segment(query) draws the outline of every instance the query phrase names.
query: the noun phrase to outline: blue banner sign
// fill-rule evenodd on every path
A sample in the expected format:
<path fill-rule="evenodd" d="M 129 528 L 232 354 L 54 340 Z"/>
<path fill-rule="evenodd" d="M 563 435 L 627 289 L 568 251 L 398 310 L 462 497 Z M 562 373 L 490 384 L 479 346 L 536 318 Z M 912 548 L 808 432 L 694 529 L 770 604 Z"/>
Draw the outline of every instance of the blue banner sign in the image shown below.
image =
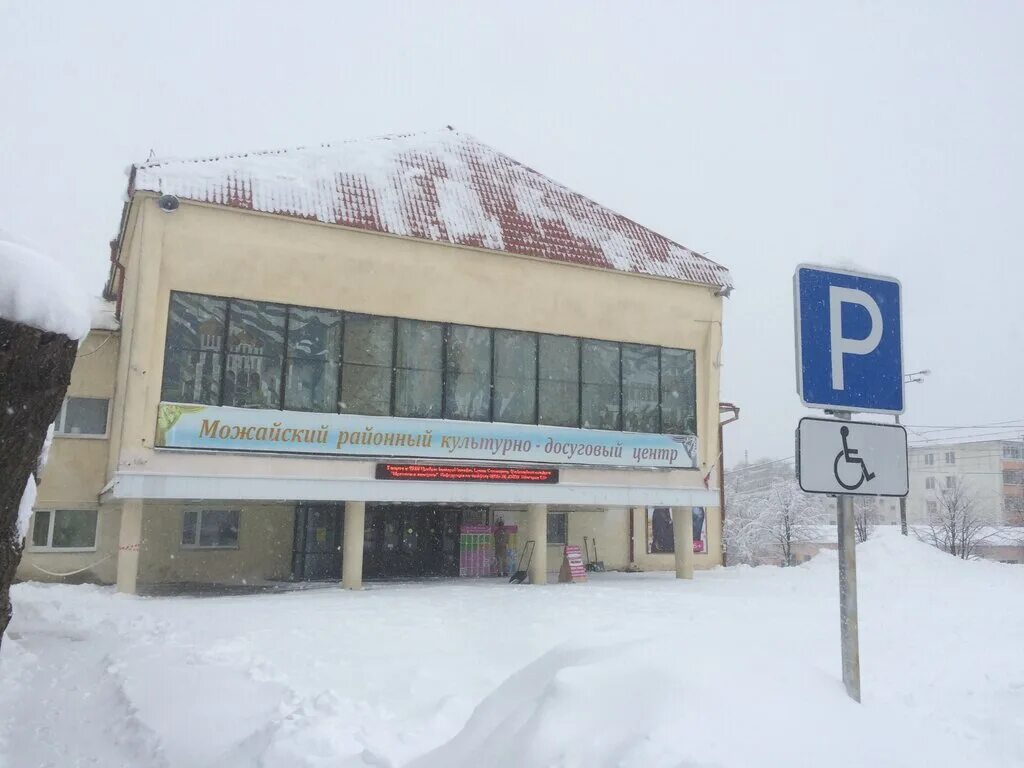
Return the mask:
<path fill-rule="evenodd" d="M 190 404 L 160 403 L 155 446 L 168 448 L 297 454 L 312 454 L 370 458 L 391 457 L 441 459 L 456 461 L 491 461 L 565 465 L 696 469 L 697 465 L 697 436 L 649 434 L 497 423 L 364 416 L 251 409 Z"/>

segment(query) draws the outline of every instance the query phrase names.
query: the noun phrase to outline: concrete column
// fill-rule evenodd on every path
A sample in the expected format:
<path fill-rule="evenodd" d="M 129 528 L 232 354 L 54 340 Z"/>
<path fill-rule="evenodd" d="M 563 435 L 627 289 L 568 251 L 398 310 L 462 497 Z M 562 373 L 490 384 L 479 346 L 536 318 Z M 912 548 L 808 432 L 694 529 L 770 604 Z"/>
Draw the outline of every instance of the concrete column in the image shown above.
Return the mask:
<path fill-rule="evenodd" d="M 132 499 L 123 501 L 121 514 L 116 576 L 116 588 L 118 592 L 129 594 L 136 594 L 140 554 L 142 539 L 142 520 L 143 506 L 141 500 Z"/>
<path fill-rule="evenodd" d="M 528 569 L 529 583 L 534 584 L 547 584 L 547 506 L 543 504 L 530 504 L 527 508 L 527 540 L 535 541 L 535 548 Z"/>
<path fill-rule="evenodd" d="M 675 555 L 676 575 L 677 579 L 693 579 L 694 566 L 693 543 L 693 534 L 692 511 L 687 507 L 673 507 L 672 511 Z"/>
<path fill-rule="evenodd" d="M 364 533 L 365 525 L 365 502 L 361 501 L 345 501 L 342 570 L 342 586 L 347 589 L 362 589 Z"/>

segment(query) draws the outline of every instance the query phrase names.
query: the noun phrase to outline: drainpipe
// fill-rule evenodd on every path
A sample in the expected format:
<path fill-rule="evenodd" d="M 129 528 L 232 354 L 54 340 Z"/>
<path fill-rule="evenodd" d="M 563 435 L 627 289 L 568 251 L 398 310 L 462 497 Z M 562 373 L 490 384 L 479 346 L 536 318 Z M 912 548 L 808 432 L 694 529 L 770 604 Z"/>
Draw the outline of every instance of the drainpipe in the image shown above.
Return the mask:
<path fill-rule="evenodd" d="M 627 508 L 628 526 L 627 525 L 628 542 L 628 565 L 632 567 L 635 563 L 634 534 L 634 515 L 635 511 L 634 507 L 631 506 Z"/>
<path fill-rule="evenodd" d="M 727 418 L 718 422 L 718 434 L 720 454 L 718 458 L 719 472 L 720 515 L 723 540 L 724 540 L 726 513 L 726 506 L 724 484 L 725 477 L 724 472 L 724 457 L 723 426 L 738 420 L 740 412 L 739 407 L 731 403 L 719 402 L 719 414 L 728 413 L 732 414 Z M 727 566 L 727 553 L 723 546 L 722 565 Z"/>

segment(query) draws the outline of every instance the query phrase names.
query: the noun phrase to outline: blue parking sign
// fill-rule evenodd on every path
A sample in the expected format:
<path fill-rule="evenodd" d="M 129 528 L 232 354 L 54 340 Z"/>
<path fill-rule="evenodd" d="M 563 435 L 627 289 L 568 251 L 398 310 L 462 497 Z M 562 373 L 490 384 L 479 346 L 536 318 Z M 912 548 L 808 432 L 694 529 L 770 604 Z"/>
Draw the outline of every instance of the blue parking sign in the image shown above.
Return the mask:
<path fill-rule="evenodd" d="M 820 266 L 799 265 L 794 276 L 798 392 L 804 404 L 811 407 L 862 412 L 901 413 L 904 409 L 901 322 L 901 285 L 895 278 L 862 274 Z"/>

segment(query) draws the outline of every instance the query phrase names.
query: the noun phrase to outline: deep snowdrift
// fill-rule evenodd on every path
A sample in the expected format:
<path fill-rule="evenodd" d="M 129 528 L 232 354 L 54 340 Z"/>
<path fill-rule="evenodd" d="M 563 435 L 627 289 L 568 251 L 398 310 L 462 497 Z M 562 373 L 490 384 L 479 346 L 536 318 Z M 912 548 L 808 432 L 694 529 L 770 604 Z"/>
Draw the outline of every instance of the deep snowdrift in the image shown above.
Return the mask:
<path fill-rule="evenodd" d="M 139 766 L 415 766 L 422 768 L 553 766 L 735 767 L 852 766 L 1007 766 L 1024 764 L 1024 606 L 1024 567 L 959 561 L 917 542 L 886 532 L 859 548 L 864 705 L 846 699 L 839 676 L 835 555 L 828 553 L 799 568 L 719 569 L 686 584 L 660 574 L 606 574 L 583 586 L 514 587 L 494 582 L 384 585 L 355 594 L 332 588 L 273 595 L 209 598 L 125 598 L 103 588 L 24 584 L 16 588 L 17 612 L 0 660 L 0 764 Z"/>

